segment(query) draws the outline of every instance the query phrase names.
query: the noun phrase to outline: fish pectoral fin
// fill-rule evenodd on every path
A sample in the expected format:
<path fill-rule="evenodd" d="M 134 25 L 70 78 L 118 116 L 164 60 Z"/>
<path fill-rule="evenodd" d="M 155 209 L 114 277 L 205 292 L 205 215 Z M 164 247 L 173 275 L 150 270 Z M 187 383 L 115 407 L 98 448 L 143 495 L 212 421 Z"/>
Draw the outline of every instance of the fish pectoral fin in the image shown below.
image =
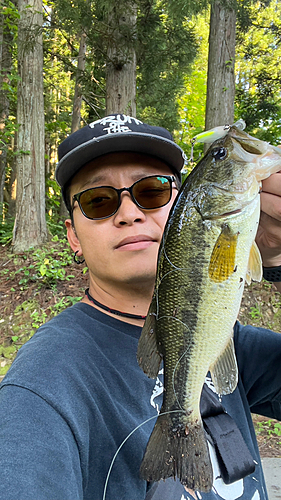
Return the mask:
<path fill-rule="evenodd" d="M 231 338 L 227 345 L 225 349 L 215 362 L 210 368 L 211 375 L 216 391 L 220 395 L 224 395 L 232 393 L 235 389 L 237 385 L 238 379 L 238 370 L 234 346 L 233 338 Z"/>
<path fill-rule="evenodd" d="M 156 378 L 158 374 L 162 357 L 163 356 L 159 353 L 156 336 L 156 300 L 157 299 L 153 298 L 142 331 L 139 341 L 138 345 L 137 356 L 138 363 L 148 377 L 152 378 Z"/>
<path fill-rule="evenodd" d="M 250 284 L 252 280 L 260 282 L 262 278 L 263 273 L 262 266 L 262 260 L 260 252 L 258 247 L 255 241 L 254 241 L 250 251 L 248 267 L 248 270 L 246 276 L 246 281 L 248 285 Z"/>
<path fill-rule="evenodd" d="M 237 243 L 238 235 L 232 233 L 226 224 L 222 229 L 222 230 L 214 246 L 211 257 L 209 267 L 209 275 L 210 279 L 217 283 L 220 283 L 226 280 L 232 275 L 235 270 L 235 262 Z"/>

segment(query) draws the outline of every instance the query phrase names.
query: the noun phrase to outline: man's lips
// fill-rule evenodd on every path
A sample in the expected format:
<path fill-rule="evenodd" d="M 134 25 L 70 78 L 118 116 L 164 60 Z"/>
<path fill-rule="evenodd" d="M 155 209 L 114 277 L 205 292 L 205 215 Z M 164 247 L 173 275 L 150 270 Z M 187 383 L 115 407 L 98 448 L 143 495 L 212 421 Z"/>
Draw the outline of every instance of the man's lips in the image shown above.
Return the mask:
<path fill-rule="evenodd" d="M 143 249 L 148 247 L 155 242 L 156 242 L 156 239 L 146 235 L 139 235 L 137 236 L 127 237 L 122 240 L 116 245 L 115 249 L 128 250 L 138 250 Z"/>

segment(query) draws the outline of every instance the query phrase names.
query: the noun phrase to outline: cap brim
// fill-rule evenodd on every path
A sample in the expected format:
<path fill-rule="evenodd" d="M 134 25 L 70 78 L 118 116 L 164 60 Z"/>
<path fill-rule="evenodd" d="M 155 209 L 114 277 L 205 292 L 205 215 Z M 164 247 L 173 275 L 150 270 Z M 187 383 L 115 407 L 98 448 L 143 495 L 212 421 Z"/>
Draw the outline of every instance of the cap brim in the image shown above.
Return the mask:
<path fill-rule="evenodd" d="M 178 145 L 169 139 L 154 135 L 134 132 L 129 133 L 120 133 L 110 134 L 92 139 L 78 146 L 65 155 L 57 165 L 56 172 L 56 180 L 61 187 L 64 187 L 69 180 L 87 163 L 96 158 L 102 155 L 115 152 L 128 151 L 147 154 L 159 158 L 170 166 L 180 176 L 180 172 L 184 164 L 183 150 Z"/>

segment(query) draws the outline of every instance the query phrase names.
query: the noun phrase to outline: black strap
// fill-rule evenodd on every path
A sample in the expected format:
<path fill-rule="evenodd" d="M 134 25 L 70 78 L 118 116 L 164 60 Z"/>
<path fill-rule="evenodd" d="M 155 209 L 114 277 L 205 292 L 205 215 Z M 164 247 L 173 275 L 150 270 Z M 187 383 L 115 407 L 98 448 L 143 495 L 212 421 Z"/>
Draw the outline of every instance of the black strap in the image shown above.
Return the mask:
<path fill-rule="evenodd" d="M 281 282 L 281 266 L 276 266 L 274 267 L 263 267 L 263 278 L 268 281 L 273 282 Z"/>
<path fill-rule="evenodd" d="M 215 448 L 222 478 L 226 485 L 241 479 L 254 472 L 255 468 L 255 464 L 250 452 L 244 440 L 242 435 L 235 422 L 222 406 L 211 389 L 204 383 L 200 404 L 200 410 L 206 432 L 211 436 L 213 444 Z"/>

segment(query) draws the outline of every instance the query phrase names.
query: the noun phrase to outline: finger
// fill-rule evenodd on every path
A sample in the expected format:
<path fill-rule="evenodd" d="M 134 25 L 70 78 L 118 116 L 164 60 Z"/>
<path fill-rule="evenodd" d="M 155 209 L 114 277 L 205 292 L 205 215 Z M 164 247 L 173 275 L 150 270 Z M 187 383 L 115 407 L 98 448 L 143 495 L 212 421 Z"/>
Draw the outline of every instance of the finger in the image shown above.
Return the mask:
<path fill-rule="evenodd" d="M 281 196 L 277 196 L 273 194 L 270 194 L 266 192 L 262 192 L 260 196 L 261 198 L 261 210 L 268 215 L 274 219 L 278 220 L 276 221 L 281 221 Z"/>
<path fill-rule="evenodd" d="M 278 240 L 278 244 L 280 247 L 281 241 L 281 221 L 277 220 L 278 219 L 273 218 L 262 211 L 261 211 L 258 231 L 259 235 L 264 234 L 267 239 L 270 238 L 274 240 L 275 243 L 277 239 Z"/>
<path fill-rule="evenodd" d="M 277 173 L 273 174 L 262 182 L 262 191 L 265 192 L 270 193 L 281 196 L 281 171 Z"/>

